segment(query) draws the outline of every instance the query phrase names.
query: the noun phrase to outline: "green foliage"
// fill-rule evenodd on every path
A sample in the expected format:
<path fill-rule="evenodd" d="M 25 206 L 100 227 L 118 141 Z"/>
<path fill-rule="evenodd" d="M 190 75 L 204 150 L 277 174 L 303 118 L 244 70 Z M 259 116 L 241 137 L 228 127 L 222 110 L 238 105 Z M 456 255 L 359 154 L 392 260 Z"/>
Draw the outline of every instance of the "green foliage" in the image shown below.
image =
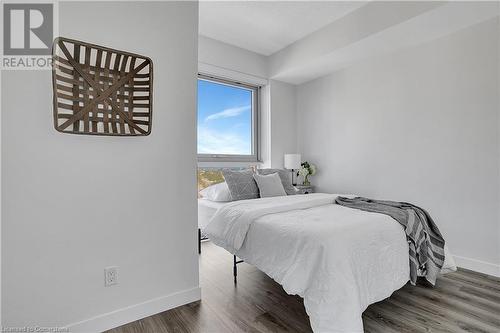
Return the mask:
<path fill-rule="evenodd" d="M 224 180 L 222 173 L 220 170 L 201 169 L 199 167 L 198 172 L 198 191 L 199 191 L 211 185 L 223 182 Z"/>

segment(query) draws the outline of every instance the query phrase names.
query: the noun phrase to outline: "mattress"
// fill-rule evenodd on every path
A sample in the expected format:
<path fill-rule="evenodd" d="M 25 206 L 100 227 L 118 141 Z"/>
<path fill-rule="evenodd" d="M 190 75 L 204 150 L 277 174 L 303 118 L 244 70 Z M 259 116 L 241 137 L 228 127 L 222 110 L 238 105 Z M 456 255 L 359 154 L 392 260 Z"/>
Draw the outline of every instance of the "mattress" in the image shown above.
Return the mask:
<path fill-rule="evenodd" d="M 198 227 L 203 230 L 213 216 L 220 207 L 224 206 L 228 202 L 217 202 L 209 200 L 202 198 L 198 198 Z"/>

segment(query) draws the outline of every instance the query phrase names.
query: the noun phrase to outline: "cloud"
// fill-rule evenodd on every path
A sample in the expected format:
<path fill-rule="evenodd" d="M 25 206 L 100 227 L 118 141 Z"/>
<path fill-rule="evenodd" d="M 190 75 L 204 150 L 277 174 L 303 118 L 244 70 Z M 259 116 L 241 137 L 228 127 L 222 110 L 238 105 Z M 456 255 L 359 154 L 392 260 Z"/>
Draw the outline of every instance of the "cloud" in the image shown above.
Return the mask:
<path fill-rule="evenodd" d="M 198 126 L 198 153 L 203 154 L 233 154 L 240 155 L 251 154 L 251 143 L 249 140 L 245 140 L 242 136 L 235 133 L 228 132 L 214 131 L 202 126 Z"/>
<path fill-rule="evenodd" d="M 239 116 L 241 114 L 251 109 L 251 106 L 247 105 L 247 106 L 238 107 L 225 109 L 225 110 L 210 115 L 205 118 L 205 121 L 209 121 L 218 119 L 223 118 L 227 118 Z"/>

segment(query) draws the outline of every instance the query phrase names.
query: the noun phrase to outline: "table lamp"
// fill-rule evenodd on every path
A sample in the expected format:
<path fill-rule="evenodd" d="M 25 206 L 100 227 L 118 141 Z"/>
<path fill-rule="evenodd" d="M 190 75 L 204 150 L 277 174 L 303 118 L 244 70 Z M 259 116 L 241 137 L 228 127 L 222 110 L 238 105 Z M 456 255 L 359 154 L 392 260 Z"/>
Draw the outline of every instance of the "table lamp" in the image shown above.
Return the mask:
<path fill-rule="evenodd" d="M 301 155 L 299 154 L 285 154 L 284 157 L 284 168 L 287 169 L 292 170 L 292 185 L 295 186 L 296 184 L 294 181 L 294 171 L 300 169 L 301 167 Z"/>

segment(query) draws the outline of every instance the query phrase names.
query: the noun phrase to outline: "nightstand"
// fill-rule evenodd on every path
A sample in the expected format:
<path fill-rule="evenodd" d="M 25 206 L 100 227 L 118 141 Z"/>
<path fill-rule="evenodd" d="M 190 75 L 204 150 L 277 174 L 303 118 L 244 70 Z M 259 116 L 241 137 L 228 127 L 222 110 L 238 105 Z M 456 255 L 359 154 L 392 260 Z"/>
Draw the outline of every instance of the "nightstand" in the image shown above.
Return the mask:
<path fill-rule="evenodd" d="M 295 186 L 297 189 L 297 194 L 305 194 L 314 193 L 314 186 L 310 185 L 295 185 Z"/>

